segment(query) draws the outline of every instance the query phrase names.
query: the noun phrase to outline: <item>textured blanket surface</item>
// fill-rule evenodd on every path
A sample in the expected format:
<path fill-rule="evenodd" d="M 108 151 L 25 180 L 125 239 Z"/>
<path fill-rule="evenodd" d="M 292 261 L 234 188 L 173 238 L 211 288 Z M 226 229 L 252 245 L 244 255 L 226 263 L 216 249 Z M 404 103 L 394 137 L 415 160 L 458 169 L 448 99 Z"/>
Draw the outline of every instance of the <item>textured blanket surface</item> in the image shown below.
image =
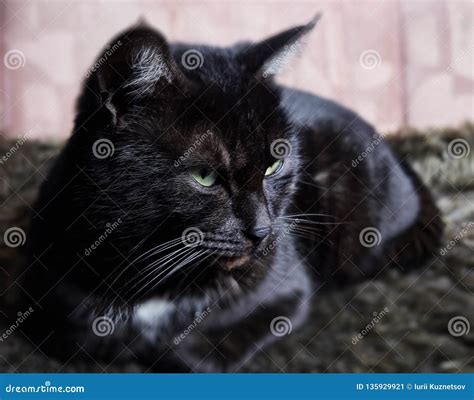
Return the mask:
<path fill-rule="evenodd" d="M 474 270 L 474 127 L 468 124 L 458 129 L 422 131 L 406 130 L 387 137 L 397 151 L 411 163 L 432 191 L 442 212 L 446 224 L 445 245 L 428 264 L 408 273 L 387 269 L 371 280 L 348 287 L 317 293 L 312 300 L 312 313 L 302 328 L 293 330 L 275 345 L 265 349 L 255 348 L 255 355 L 241 370 L 256 372 L 435 372 L 474 372 Z M 21 291 L 21 246 L 14 248 L 5 245 L 3 235 L 11 226 L 26 229 L 30 209 L 40 185 L 58 152 L 59 145 L 0 140 L 0 206 L 0 295 L 0 370 L 25 372 L 120 371 L 138 372 L 147 370 L 139 364 L 117 365 L 100 364 L 93 360 L 67 364 L 48 358 L 36 349 L 22 333 L 11 325 L 17 316 L 6 315 L 7 305 L 13 304 Z M 14 310 L 20 313 L 26 310 Z"/>

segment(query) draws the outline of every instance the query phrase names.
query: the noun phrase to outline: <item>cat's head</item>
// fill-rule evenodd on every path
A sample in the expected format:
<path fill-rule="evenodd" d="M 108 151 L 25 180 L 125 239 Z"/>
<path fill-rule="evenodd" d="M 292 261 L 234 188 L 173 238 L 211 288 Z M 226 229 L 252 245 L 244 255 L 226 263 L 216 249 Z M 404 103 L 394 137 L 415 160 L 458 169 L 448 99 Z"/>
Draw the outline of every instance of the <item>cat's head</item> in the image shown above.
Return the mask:
<path fill-rule="evenodd" d="M 161 34 L 147 26 L 141 25 L 123 33 L 111 41 L 92 69 L 79 102 L 79 112 L 76 122 L 76 134 L 86 138 L 88 155 L 84 170 L 100 191 L 108 205 L 102 211 L 111 222 L 121 215 L 123 222 L 119 229 L 125 231 L 131 249 L 141 245 L 135 256 L 166 242 L 179 239 L 189 251 L 182 253 L 181 265 L 209 257 L 207 262 L 223 271 L 230 271 L 244 266 L 262 264 L 262 259 L 270 256 L 279 236 L 286 227 L 283 217 L 291 203 L 300 166 L 298 135 L 281 106 L 278 88 L 272 78 L 299 49 L 301 39 L 315 25 L 315 19 L 308 24 L 293 28 L 257 43 L 241 43 L 229 48 L 218 48 L 177 44 L 170 46 Z M 179 246 L 155 254 L 148 262 L 156 261 Z"/>

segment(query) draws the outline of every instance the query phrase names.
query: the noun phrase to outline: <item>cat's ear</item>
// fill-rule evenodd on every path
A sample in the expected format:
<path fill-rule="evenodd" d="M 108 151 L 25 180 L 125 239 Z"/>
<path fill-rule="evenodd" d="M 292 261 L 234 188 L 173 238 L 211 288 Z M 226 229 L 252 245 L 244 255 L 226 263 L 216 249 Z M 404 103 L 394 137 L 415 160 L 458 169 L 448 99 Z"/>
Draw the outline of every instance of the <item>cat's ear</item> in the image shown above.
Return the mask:
<path fill-rule="evenodd" d="M 301 41 L 305 35 L 309 33 L 314 27 L 322 15 L 318 13 L 309 23 L 289 29 L 266 39 L 260 42 L 247 46 L 240 53 L 238 57 L 244 71 L 259 78 L 269 78 L 278 73 L 280 73 L 291 60 L 293 58 L 300 53 L 302 45 Z"/>
<path fill-rule="evenodd" d="M 164 86 L 170 86 L 184 94 L 190 89 L 191 83 L 180 70 L 172 56 L 166 40 L 162 34 L 148 26 L 141 21 L 138 25 L 120 34 L 109 43 L 91 68 L 86 85 L 94 91 L 99 97 L 101 102 L 116 116 L 120 111 L 134 100 L 152 96 L 161 91 Z"/>

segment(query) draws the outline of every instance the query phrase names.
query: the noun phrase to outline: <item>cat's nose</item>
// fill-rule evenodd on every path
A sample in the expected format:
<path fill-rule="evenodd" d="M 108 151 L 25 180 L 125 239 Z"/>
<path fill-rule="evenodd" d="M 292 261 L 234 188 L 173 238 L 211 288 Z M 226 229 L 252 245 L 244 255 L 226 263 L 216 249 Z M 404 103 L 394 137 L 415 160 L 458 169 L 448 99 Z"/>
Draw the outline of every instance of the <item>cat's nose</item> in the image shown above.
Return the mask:
<path fill-rule="evenodd" d="M 264 240 L 271 232 L 271 226 L 261 226 L 257 227 L 253 227 L 246 230 L 246 234 L 252 241 L 253 242 L 257 244 Z"/>

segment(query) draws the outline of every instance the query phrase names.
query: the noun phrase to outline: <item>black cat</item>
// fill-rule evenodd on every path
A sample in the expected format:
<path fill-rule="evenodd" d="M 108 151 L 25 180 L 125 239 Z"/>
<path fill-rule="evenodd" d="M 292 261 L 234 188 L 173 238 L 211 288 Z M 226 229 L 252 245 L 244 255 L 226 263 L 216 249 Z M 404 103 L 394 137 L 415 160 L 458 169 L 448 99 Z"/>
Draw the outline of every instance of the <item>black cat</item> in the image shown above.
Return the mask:
<path fill-rule="evenodd" d="M 298 49 L 301 38 L 314 27 L 315 22 L 288 30 L 256 44 L 241 43 L 229 48 L 167 43 L 161 34 L 142 23 L 116 37 L 92 67 L 79 100 L 74 132 L 41 189 L 29 238 L 29 262 L 26 273 L 27 304 L 36 310 L 24 324 L 26 334 L 47 353 L 68 360 L 83 356 L 109 361 L 137 359 L 156 371 L 234 371 L 250 359 L 255 351 L 278 338 L 285 329 L 296 329 L 305 317 L 316 282 L 353 282 L 383 271 L 389 264 L 409 268 L 423 262 L 438 245 L 443 225 L 429 193 L 409 167 L 395 155 L 373 128 L 351 111 L 321 97 L 277 85 L 272 77 Z"/>

